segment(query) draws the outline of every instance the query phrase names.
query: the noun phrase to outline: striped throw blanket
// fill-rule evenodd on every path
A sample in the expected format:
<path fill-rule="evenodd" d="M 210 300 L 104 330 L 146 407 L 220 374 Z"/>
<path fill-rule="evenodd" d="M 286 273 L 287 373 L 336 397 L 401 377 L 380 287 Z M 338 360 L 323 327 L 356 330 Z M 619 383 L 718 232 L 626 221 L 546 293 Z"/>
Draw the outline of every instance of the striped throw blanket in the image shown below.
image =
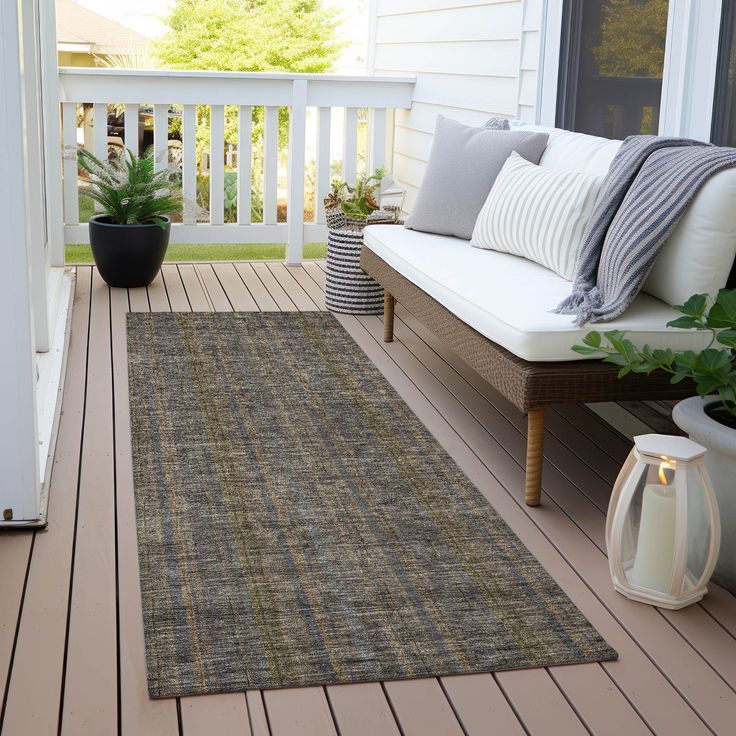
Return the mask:
<path fill-rule="evenodd" d="M 677 224 L 698 191 L 711 176 L 724 169 L 736 166 L 736 149 L 719 147 L 688 139 L 636 135 L 626 139 L 614 158 L 585 231 L 576 262 L 572 293 L 554 311 L 558 313 L 575 315 L 576 324 L 611 320 L 623 313 L 640 291 L 662 246 Z"/>

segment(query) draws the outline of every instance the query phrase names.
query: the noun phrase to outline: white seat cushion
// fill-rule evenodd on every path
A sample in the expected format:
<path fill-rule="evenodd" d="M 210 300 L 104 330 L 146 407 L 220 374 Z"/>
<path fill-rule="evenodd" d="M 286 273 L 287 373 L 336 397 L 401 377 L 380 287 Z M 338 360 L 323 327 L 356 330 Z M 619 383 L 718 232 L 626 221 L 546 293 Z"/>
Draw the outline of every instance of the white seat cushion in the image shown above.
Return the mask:
<path fill-rule="evenodd" d="M 666 323 L 677 316 L 668 305 L 648 294 L 641 293 L 624 315 L 614 321 L 582 327 L 574 325 L 571 316 L 554 314 L 549 311 L 569 294 L 570 283 L 555 273 L 535 263 L 513 255 L 473 248 L 467 240 L 417 232 L 394 226 L 375 225 L 365 229 L 365 245 L 392 267 L 478 332 L 520 357 L 530 361 L 564 361 L 585 359 L 571 350 L 591 329 L 628 331 L 631 339 L 640 347 L 647 343 L 655 348 L 701 349 L 707 345 L 710 336 L 699 332 L 666 328 Z"/>

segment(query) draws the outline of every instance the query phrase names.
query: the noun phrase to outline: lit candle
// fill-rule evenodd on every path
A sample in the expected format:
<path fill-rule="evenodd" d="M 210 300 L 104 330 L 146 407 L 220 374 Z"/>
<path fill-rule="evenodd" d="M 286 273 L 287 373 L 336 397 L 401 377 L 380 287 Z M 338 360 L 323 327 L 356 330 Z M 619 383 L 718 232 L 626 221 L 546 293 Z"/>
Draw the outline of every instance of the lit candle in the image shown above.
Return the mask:
<path fill-rule="evenodd" d="M 674 487 L 666 482 L 664 471 L 664 462 L 659 467 L 660 483 L 647 484 L 643 491 L 639 531 L 635 561 L 628 575 L 629 581 L 637 585 L 663 592 L 669 592 L 672 576 L 675 551 L 676 521 L 676 499 Z"/>

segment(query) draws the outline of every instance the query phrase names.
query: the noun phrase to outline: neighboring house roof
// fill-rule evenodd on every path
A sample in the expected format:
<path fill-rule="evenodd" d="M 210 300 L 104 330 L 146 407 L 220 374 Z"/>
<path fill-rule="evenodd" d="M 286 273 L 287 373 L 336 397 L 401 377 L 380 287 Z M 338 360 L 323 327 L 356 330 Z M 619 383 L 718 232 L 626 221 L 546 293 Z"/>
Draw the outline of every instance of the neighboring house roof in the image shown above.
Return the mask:
<path fill-rule="evenodd" d="M 147 37 L 121 24 L 88 9 L 71 0 L 56 0 L 57 48 L 61 51 L 95 54 L 113 54 L 146 47 L 150 41 Z"/>

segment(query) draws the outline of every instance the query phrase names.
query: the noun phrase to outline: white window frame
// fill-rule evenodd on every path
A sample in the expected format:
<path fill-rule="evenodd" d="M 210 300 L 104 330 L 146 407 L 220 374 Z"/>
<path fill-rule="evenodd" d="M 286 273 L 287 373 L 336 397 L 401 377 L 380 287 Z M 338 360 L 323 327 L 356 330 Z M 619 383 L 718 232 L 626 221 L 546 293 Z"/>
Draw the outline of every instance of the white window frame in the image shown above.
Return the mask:
<path fill-rule="evenodd" d="M 719 43 L 722 0 L 670 0 L 662 89 L 659 129 L 659 135 L 686 136 L 706 141 L 710 140 Z M 556 119 L 560 50 L 564 0 L 544 0 L 539 61 L 538 100 L 536 119 L 538 124 L 554 127 Z"/>

